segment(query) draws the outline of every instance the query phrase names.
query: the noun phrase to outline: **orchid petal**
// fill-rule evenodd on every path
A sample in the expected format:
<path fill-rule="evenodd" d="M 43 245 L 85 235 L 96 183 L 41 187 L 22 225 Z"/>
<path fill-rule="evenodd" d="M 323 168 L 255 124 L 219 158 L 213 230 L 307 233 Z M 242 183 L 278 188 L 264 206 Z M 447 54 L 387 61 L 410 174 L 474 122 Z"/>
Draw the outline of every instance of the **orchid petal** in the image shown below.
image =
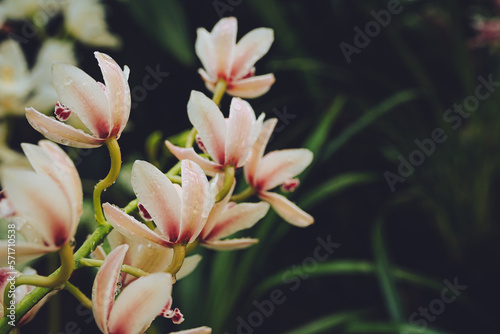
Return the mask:
<path fill-rule="evenodd" d="M 172 284 L 172 278 L 170 274 L 164 273 L 155 273 L 140 278 L 129 284 L 121 293 L 116 300 L 109 318 L 109 330 L 111 333 L 132 334 L 142 333 L 149 327 L 151 323 L 161 311 L 171 296 Z"/>
<path fill-rule="evenodd" d="M 126 236 L 133 239 L 138 239 L 149 245 L 151 242 L 160 246 L 170 246 L 170 242 L 149 229 L 147 226 L 141 223 L 118 208 L 106 202 L 103 206 L 103 210 L 106 216 L 106 218 L 113 227 Z"/>
<path fill-rule="evenodd" d="M 105 334 L 109 334 L 108 323 L 114 302 L 117 285 L 123 260 L 129 247 L 125 244 L 118 247 L 111 252 L 106 258 L 102 265 L 99 269 L 94 282 L 92 292 L 92 308 L 95 320 L 100 330 Z"/>
<path fill-rule="evenodd" d="M 236 42 L 237 26 L 237 20 L 233 17 L 227 17 L 229 18 L 224 18 L 218 21 L 211 32 L 212 44 L 213 49 L 216 50 L 215 59 L 214 59 L 217 76 L 225 79 L 229 78 L 232 66 Z"/>
<path fill-rule="evenodd" d="M 79 129 L 73 127 L 64 123 L 60 122 L 53 118 L 45 115 L 32 108 L 26 108 L 26 116 L 28 121 L 35 130 L 39 132 L 47 138 L 56 142 L 69 146 L 80 148 L 93 148 L 101 146 L 104 142 L 104 139 L 100 139 L 92 136 Z"/>
<path fill-rule="evenodd" d="M 246 75 L 258 60 L 264 56 L 269 50 L 274 40 L 274 33 L 272 29 L 266 28 L 259 28 L 253 30 L 248 33 L 238 42 L 236 46 L 233 66 L 231 76 L 238 79 Z"/>
<path fill-rule="evenodd" d="M 259 164 L 256 178 L 257 188 L 261 190 L 269 190 L 281 184 L 286 180 L 294 177 L 303 171 L 312 161 L 313 157 L 313 153 L 307 149 L 287 149 L 285 150 L 273 151 L 264 156 Z"/>
<path fill-rule="evenodd" d="M 165 143 L 168 148 L 171 152 L 176 157 L 180 160 L 184 160 L 186 159 L 191 160 L 200 166 L 207 174 L 212 176 L 216 173 L 220 172 L 220 165 L 213 162 L 207 159 L 202 157 L 195 152 L 193 148 L 182 148 L 174 145 L 167 140 Z"/>
<path fill-rule="evenodd" d="M 210 334 L 212 333 L 212 329 L 208 327 L 204 326 L 202 327 L 200 327 L 192 329 L 175 332 L 171 332 L 170 334 Z"/>
<path fill-rule="evenodd" d="M 201 62 L 203 66 L 208 72 L 208 76 L 217 78 L 216 66 L 214 56 L 215 50 L 212 42 L 212 38 L 210 34 L 207 30 L 203 28 L 199 28 L 197 31 L 197 38 L 195 44 L 195 51 Z"/>
<path fill-rule="evenodd" d="M 275 81 L 275 76 L 271 73 L 266 75 L 254 76 L 247 78 L 238 80 L 233 82 L 227 90 L 227 93 L 232 96 L 238 96 L 244 98 L 256 98 L 268 92 L 270 88 Z"/>
<path fill-rule="evenodd" d="M 197 254 L 185 258 L 181 268 L 177 274 L 176 275 L 176 279 L 179 280 L 185 277 L 194 271 L 203 257 Z"/>
<path fill-rule="evenodd" d="M 220 164 L 224 163 L 225 151 L 226 129 L 226 124 L 223 115 L 215 103 L 201 92 L 192 91 L 188 104 L 187 109 L 189 119 L 198 132 L 208 152 L 215 162 Z"/>
<path fill-rule="evenodd" d="M 31 242 L 19 242 L 15 244 L 16 258 L 16 264 L 25 263 L 34 259 L 40 256 L 48 253 L 57 251 L 60 248 L 53 246 L 47 246 L 43 244 L 39 243 Z M 6 240 L 0 240 L 0 250 L 2 250 L 2 254 L 0 256 L 0 267 L 5 267 L 8 265 L 7 248 L 12 245 Z"/>
<path fill-rule="evenodd" d="M 111 115 L 112 129 L 110 135 L 119 137 L 127 122 L 130 114 L 131 104 L 131 98 L 130 89 L 127 80 L 128 74 L 126 75 L 115 61 L 109 56 L 103 53 L 95 52 L 95 56 L 98 62 L 102 72 L 106 88 L 108 102 Z"/>
<path fill-rule="evenodd" d="M 9 73 L 9 75 L 12 75 L 12 82 L 18 82 L 23 80 L 28 74 L 28 70 L 26 60 L 23 52 L 19 44 L 15 40 L 11 39 L 7 39 L 0 44 L 0 54 L 2 55 L 3 61 L 0 62 L 0 67 L 1 73 Z M 4 68 L 9 71 L 10 72 L 5 72 Z"/>
<path fill-rule="evenodd" d="M 256 175 L 258 166 L 261 159 L 263 155 L 270 138 L 277 123 L 277 119 L 275 117 L 264 122 L 262 129 L 253 146 L 250 158 L 245 166 L 244 171 L 245 178 L 251 186 L 255 187 Z"/>
<path fill-rule="evenodd" d="M 202 169 L 196 164 L 188 159 L 181 162 L 182 184 L 182 208 L 181 229 L 178 241 L 182 241 L 193 242 L 203 229 L 214 202 L 210 189 L 208 181 Z"/>
<path fill-rule="evenodd" d="M 285 220 L 291 224 L 300 227 L 305 227 L 310 225 L 314 222 L 314 218 L 285 197 L 279 194 L 267 192 L 261 192 L 259 195 L 260 198 L 270 203 L 274 210 Z"/>
<path fill-rule="evenodd" d="M 217 223 L 205 240 L 216 240 L 221 239 L 241 230 L 250 228 L 256 224 L 261 219 L 265 216 L 269 208 L 269 204 L 264 202 L 258 203 L 243 203 L 237 204 L 224 211 L 217 219 Z"/>
<path fill-rule="evenodd" d="M 257 243 L 258 243 L 258 239 L 248 238 L 237 238 L 239 239 L 217 240 L 212 240 L 203 242 L 202 245 L 206 248 L 223 251 L 228 250 L 234 250 L 247 248 Z"/>
<path fill-rule="evenodd" d="M 233 98 L 230 107 L 230 112 L 228 120 L 225 147 L 225 164 L 231 164 L 240 167 L 240 161 L 243 161 L 247 156 L 252 147 L 253 143 L 252 141 L 251 143 L 253 128 L 256 121 L 255 114 L 249 103 L 238 98 Z"/>
<path fill-rule="evenodd" d="M 171 241 L 177 240 L 180 232 L 181 212 L 181 201 L 172 183 L 159 169 L 147 162 L 138 160 L 133 164 L 131 181 L 134 190 L 140 203 L 144 206 L 151 216 L 156 224 L 162 235 Z"/>
<path fill-rule="evenodd" d="M 110 112 L 106 96 L 102 88 L 95 80 L 82 70 L 72 65 L 61 63 L 54 63 L 52 67 L 52 81 L 57 93 L 61 100 L 68 108 L 72 110 L 85 125 L 96 137 L 103 138 L 109 137 L 111 129 L 111 125 Z"/>

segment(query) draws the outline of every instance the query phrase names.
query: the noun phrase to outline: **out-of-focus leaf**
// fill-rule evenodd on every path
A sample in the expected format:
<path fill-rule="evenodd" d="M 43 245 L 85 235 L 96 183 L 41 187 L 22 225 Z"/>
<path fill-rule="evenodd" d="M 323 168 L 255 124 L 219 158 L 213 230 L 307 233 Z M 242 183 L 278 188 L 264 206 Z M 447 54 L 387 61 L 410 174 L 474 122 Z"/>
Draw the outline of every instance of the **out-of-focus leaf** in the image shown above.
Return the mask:
<path fill-rule="evenodd" d="M 310 278 L 335 275 L 373 275 L 375 272 L 375 267 L 374 263 L 368 261 L 354 260 L 338 260 L 320 263 L 315 271 L 309 273 Z M 439 281 L 428 278 L 423 275 L 399 268 L 392 267 L 392 270 L 395 278 L 399 281 L 409 282 L 418 285 L 426 287 L 439 292 L 443 289 L 443 284 Z M 272 288 L 284 284 L 283 275 L 289 273 L 289 268 L 286 269 L 264 280 L 254 291 L 254 295 L 260 295 Z"/>
<path fill-rule="evenodd" d="M 387 309 L 393 321 L 398 322 L 404 321 L 402 305 L 395 282 L 395 278 L 392 271 L 385 247 L 382 231 L 382 220 L 378 220 L 375 224 L 373 235 L 373 247 L 375 256 L 376 270 L 377 277 L 384 297 L 386 302 Z"/>
<path fill-rule="evenodd" d="M 325 160 L 332 156 L 335 152 L 351 139 L 355 135 L 364 129 L 384 114 L 392 110 L 399 105 L 415 99 L 418 95 L 415 90 L 406 90 L 397 93 L 391 97 L 385 100 L 377 106 L 368 110 L 362 117 L 346 129 L 326 147 L 322 158 Z"/>
<path fill-rule="evenodd" d="M 376 179 L 375 175 L 371 173 L 346 173 L 334 177 L 314 188 L 302 196 L 303 200 L 300 201 L 300 206 L 304 209 L 308 209 L 315 205 L 317 205 L 344 190 L 356 185 L 370 182 Z"/>
<path fill-rule="evenodd" d="M 330 330 L 340 327 L 344 327 L 347 322 L 360 321 L 358 320 L 365 311 L 355 310 L 357 311 L 347 311 L 328 315 L 315 320 L 303 326 L 285 333 L 288 334 L 308 334 L 331 333 Z"/>
<path fill-rule="evenodd" d="M 158 130 L 152 133 L 148 136 L 146 140 L 145 147 L 146 152 L 149 162 L 153 163 L 156 167 L 160 168 L 160 166 L 158 156 L 158 152 L 160 147 L 164 145 L 162 139 L 163 139 L 163 135 L 162 131 Z"/>
<path fill-rule="evenodd" d="M 333 65 L 313 58 L 305 57 L 299 57 L 295 58 L 279 59 L 269 60 L 267 65 L 271 71 L 275 72 L 282 71 L 307 72 L 314 72 L 314 74 L 335 79 L 341 82 L 349 81 L 353 78 L 351 72 L 342 67 Z"/>
<path fill-rule="evenodd" d="M 382 333 L 386 334 L 390 333 L 423 334 L 445 334 L 445 332 L 417 326 L 401 323 L 403 324 L 381 323 L 354 323 L 344 330 L 347 333 Z"/>
<path fill-rule="evenodd" d="M 133 0 L 125 2 L 131 14 L 143 28 L 150 35 L 167 51 L 181 63 L 187 66 L 192 66 L 195 60 L 194 53 L 194 44 L 189 35 L 188 28 L 189 27 L 184 10 L 180 2 L 176 0 L 163 1 L 147 0 L 137 1 Z"/>

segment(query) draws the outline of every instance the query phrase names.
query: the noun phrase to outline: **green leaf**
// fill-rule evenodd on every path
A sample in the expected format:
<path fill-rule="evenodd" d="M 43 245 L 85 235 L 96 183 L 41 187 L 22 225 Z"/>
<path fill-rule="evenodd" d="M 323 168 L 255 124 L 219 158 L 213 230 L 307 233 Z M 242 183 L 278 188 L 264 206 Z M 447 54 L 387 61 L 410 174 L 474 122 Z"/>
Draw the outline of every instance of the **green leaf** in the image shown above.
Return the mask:
<path fill-rule="evenodd" d="M 195 61 L 194 52 L 194 44 L 189 35 L 188 27 L 189 27 L 184 10 L 180 2 L 176 0 L 163 1 L 149 0 L 136 1 L 132 0 L 126 2 L 128 9 L 137 22 L 141 25 L 144 30 L 157 41 L 159 45 L 167 51 L 181 63 L 187 66 L 193 66 Z"/>
<path fill-rule="evenodd" d="M 286 334 L 310 334 L 327 333 L 331 333 L 331 330 L 340 327 L 345 327 L 346 323 L 355 321 L 359 320 L 361 315 L 367 311 L 361 311 L 357 310 L 355 311 L 348 311 L 332 314 L 322 317 L 289 332 L 286 332 Z"/>
<path fill-rule="evenodd" d="M 377 106 L 370 109 L 358 120 L 352 124 L 346 129 L 326 147 L 323 155 L 323 159 L 326 160 L 330 157 L 353 137 L 386 113 L 392 110 L 399 105 L 415 99 L 418 95 L 415 90 L 406 90 L 397 93 L 391 97 L 385 100 Z"/>
<path fill-rule="evenodd" d="M 300 202 L 300 206 L 304 209 L 308 209 L 323 202 L 328 199 L 353 186 L 370 182 L 376 179 L 376 175 L 372 173 L 352 172 L 354 173 L 347 173 L 336 176 L 317 186 L 302 196 L 303 200 Z"/>

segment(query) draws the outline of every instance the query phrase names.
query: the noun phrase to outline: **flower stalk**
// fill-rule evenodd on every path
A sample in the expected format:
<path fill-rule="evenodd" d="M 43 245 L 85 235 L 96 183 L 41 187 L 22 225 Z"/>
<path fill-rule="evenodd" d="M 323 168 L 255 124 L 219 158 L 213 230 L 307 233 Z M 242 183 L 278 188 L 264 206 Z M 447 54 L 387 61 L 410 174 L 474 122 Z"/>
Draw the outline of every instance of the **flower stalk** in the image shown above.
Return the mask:
<path fill-rule="evenodd" d="M 177 244 L 173 246 L 173 248 L 174 252 L 171 264 L 169 266 L 165 271 L 166 273 L 170 273 L 175 280 L 175 275 L 178 273 L 181 268 L 185 258 L 186 254 L 186 245 L 184 244 Z"/>
<path fill-rule="evenodd" d="M 121 267 L 121 272 L 127 273 L 132 275 L 136 277 L 140 277 L 149 275 L 150 274 L 138 268 L 131 266 L 123 264 Z M 91 259 L 85 258 L 80 261 L 80 266 L 83 267 L 100 267 L 104 262 L 103 260 Z"/>
<path fill-rule="evenodd" d="M 92 303 L 90 299 L 77 287 L 72 284 L 68 281 L 65 284 L 65 289 L 69 292 L 83 305 L 88 309 L 92 309 Z"/>
<path fill-rule="evenodd" d="M 215 201 L 216 203 L 222 201 L 220 200 L 224 199 L 231 189 L 234 180 L 235 172 L 235 167 L 233 166 L 227 166 L 224 170 L 224 179 L 222 188 L 217 195 Z"/>

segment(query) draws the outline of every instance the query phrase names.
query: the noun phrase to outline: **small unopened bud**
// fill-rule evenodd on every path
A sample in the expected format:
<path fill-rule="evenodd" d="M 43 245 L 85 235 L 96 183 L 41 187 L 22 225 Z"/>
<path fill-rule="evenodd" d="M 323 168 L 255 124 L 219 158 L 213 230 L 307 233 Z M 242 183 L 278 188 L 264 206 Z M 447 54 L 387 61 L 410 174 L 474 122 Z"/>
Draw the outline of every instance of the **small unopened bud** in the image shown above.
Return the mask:
<path fill-rule="evenodd" d="M 58 101 L 56 104 L 55 108 L 55 112 L 54 110 L 57 119 L 61 121 L 64 121 L 68 120 L 71 114 L 71 110 L 63 104 Z"/>
<path fill-rule="evenodd" d="M 142 218 L 146 221 L 152 221 L 152 217 L 151 216 L 144 206 L 140 203 L 139 202 L 138 207 L 139 211 Z"/>
<path fill-rule="evenodd" d="M 281 190 L 284 192 L 293 192 L 300 184 L 300 180 L 296 178 L 290 178 L 286 180 L 285 180 L 281 186 Z"/>

